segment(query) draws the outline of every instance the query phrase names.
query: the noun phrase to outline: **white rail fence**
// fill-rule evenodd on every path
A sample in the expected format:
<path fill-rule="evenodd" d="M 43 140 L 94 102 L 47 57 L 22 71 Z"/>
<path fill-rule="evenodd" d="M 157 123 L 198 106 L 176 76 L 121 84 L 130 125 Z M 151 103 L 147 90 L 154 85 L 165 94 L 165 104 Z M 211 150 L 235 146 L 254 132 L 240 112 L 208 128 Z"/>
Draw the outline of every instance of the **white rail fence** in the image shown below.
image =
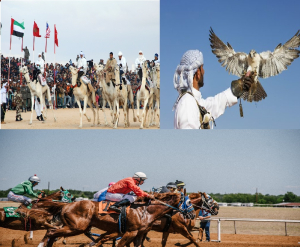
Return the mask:
<path fill-rule="evenodd" d="M 235 235 L 237 231 L 236 228 L 236 221 L 253 222 L 280 222 L 285 223 L 285 234 L 287 237 L 287 223 L 300 223 L 300 220 L 288 220 L 270 219 L 262 219 L 244 218 L 218 218 L 214 217 L 207 220 L 216 221 L 217 221 L 217 233 L 218 239 L 216 240 L 212 240 L 210 241 L 221 242 L 221 221 L 233 221 L 234 223 L 234 227 Z M 200 221 L 198 217 L 197 220 L 199 220 Z"/>

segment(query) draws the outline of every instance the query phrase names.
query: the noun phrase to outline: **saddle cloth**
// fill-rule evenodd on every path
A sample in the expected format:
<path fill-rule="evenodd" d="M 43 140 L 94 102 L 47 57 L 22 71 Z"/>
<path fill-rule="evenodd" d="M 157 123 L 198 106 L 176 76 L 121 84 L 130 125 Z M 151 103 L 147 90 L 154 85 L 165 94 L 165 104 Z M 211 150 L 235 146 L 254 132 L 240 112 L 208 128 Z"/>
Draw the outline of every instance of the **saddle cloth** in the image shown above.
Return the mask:
<path fill-rule="evenodd" d="M 120 213 L 110 209 L 108 208 L 112 205 L 116 203 L 115 202 L 109 201 L 100 201 L 102 202 L 98 202 L 99 204 L 98 203 L 99 212 L 97 213 L 102 214 L 106 214 L 113 213 L 120 214 Z M 126 213 L 128 212 L 130 207 L 126 207 Z"/>
<path fill-rule="evenodd" d="M 17 207 L 3 207 L 5 214 L 6 217 L 10 217 L 10 218 L 15 217 L 17 218 L 21 216 L 17 213 L 15 213 L 15 209 L 16 211 Z"/>
<path fill-rule="evenodd" d="M 146 83 L 145 86 L 145 87 L 149 92 L 150 94 L 150 89 Z M 140 90 L 141 86 L 141 84 L 137 89 L 136 87 L 136 91 Z"/>

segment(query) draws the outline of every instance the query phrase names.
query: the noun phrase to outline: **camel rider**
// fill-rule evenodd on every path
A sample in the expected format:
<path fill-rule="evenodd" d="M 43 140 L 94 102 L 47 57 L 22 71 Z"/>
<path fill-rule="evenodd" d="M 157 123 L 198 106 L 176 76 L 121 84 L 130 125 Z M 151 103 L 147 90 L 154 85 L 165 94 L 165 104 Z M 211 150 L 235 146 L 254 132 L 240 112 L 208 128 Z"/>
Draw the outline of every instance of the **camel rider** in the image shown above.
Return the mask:
<path fill-rule="evenodd" d="M 36 61 L 36 67 L 35 71 L 36 70 L 34 74 L 36 74 L 37 78 L 33 78 L 33 80 L 38 78 L 39 81 L 42 86 L 45 86 L 46 85 L 46 81 L 43 76 L 44 72 L 44 59 L 43 61 L 42 56 L 39 52 L 37 63 Z"/>
<path fill-rule="evenodd" d="M 136 58 L 135 63 L 136 69 L 138 69 L 138 64 L 142 65 L 146 60 L 146 58 L 144 56 L 142 51 L 140 49 L 138 58 Z"/>
<path fill-rule="evenodd" d="M 127 65 L 125 57 L 123 56 L 121 50 L 118 54 L 117 64 L 119 65 L 120 71 L 120 82 L 122 85 L 122 80 L 126 86 L 127 83 L 125 78 L 125 74 L 127 71 Z"/>
<path fill-rule="evenodd" d="M 145 173 L 141 172 L 136 172 L 133 177 L 130 177 L 123 179 L 119 181 L 115 184 L 108 188 L 106 196 L 106 200 L 111 201 L 113 201 L 118 202 L 111 206 L 110 205 L 110 209 L 115 210 L 113 211 L 121 212 L 120 208 L 123 206 L 127 206 L 134 202 L 137 198 L 138 196 L 140 197 L 144 197 L 152 199 L 154 199 L 154 195 L 150 195 L 139 188 L 138 186 L 143 184 L 144 182 L 147 178 Z M 131 195 L 127 193 L 134 191 L 135 195 Z"/>
<path fill-rule="evenodd" d="M 154 65 L 154 66 L 160 63 L 160 60 L 158 59 L 158 55 L 156 52 L 155 57 L 153 61 Z"/>
<path fill-rule="evenodd" d="M 96 101 L 95 96 L 95 91 L 92 85 L 91 86 L 91 82 L 85 75 L 87 71 L 87 62 L 85 57 L 84 56 L 83 52 L 81 50 L 80 55 L 80 56 L 77 62 L 77 67 L 79 70 L 77 80 L 77 85 L 79 85 L 81 84 L 81 80 L 84 84 L 86 84 L 88 88 L 92 94 L 92 100 L 95 105 Z"/>
<path fill-rule="evenodd" d="M 116 183 L 114 182 L 110 182 L 106 188 L 102 189 L 96 193 L 95 193 L 93 198 L 95 202 L 96 201 L 101 201 L 105 200 L 105 197 L 106 193 L 103 193 L 108 191 L 106 190 L 114 184 Z"/>
<path fill-rule="evenodd" d="M 110 52 L 110 58 L 108 59 L 104 69 L 105 72 L 106 70 L 106 83 L 110 83 L 108 82 L 112 81 L 114 85 L 115 83 L 115 76 L 114 72 L 116 65 L 117 67 L 117 62 L 115 58 L 113 56 L 113 52 Z"/>
<path fill-rule="evenodd" d="M 19 184 L 13 188 L 11 190 L 8 194 L 8 196 L 7 196 L 9 201 L 20 202 L 26 205 L 26 206 L 30 204 L 32 200 L 33 199 L 27 198 L 29 197 L 24 196 L 25 194 L 30 195 L 34 197 L 41 198 L 42 194 L 37 195 L 39 194 L 33 192 L 33 187 L 38 185 L 38 184 L 40 181 L 39 176 L 38 178 L 35 174 L 34 176 L 29 177 L 29 179 Z"/>

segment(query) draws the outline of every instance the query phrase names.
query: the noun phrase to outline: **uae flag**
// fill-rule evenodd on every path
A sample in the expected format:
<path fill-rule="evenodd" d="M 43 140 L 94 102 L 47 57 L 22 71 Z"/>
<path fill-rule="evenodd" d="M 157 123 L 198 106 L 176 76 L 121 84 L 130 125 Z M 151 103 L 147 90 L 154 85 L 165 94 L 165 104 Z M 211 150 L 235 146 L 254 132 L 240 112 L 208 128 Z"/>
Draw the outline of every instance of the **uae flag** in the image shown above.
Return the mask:
<path fill-rule="evenodd" d="M 11 35 L 13 35 L 19 37 L 23 37 L 24 35 L 24 31 L 25 27 L 24 26 L 24 22 L 20 23 L 16 21 L 12 18 L 11 19 Z"/>

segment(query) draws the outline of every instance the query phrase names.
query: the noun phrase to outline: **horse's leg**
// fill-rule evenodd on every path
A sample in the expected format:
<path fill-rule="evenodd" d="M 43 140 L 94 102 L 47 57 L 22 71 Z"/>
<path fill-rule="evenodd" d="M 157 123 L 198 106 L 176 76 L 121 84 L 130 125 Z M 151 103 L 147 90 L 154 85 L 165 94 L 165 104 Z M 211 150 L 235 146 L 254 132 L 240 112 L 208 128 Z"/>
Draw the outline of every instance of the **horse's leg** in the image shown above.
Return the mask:
<path fill-rule="evenodd" d="M 129 98 L 133 113 L 133 121 L 136 122 L 137 122 L 137 117 L 135 115 L 134 102 L 134 98 L 133 93 L 131 88 L 130 86 L 129 94 Z M 129 108 L 128 111 L 129 113 Z"/>
<path fill-rule="evenodd" d="M 85 94 L 84 101 L 83 115 L 87 118 L 88 122 L 92 121 L 91 120 L 91 118 L 87 116 L 86 111 L 87 104 L 88 100 L 88 98 Z"/>
<path fill-rule="evenodd" d="M 141 247 L 142 246 L 143 238 L 145 234 L 138 234 L 135 238 L 133 242 L 134 242 L 134 247 Z"/>
<path fill-rule="evenodd" d="M 95 117 L 96 119 L 95 115 L 95 111 L 93 107 L 93 104 L 91 98 L 89 98 L 87 103 L 90 107 L 93 113 L 93 124 L 90 126 L 93 127 L 95 126 Z"/>
<path fill-rule="evenodd" d="M 31 115 L 29 125 L 33 124 L 32 123 L 33 111 L 34 100 L 34 96 L 35 95 L 31 94 L 31 106 L 32 104 L 31 109 Z"/>
<path fill-rule="evenodd" d="M 101 234 L 101 236 L 97 239 L 95 241 L 96 245 L 94 245 L 95 247 L 100 246 L 107 241 L 111 239 L 115 239 L 116 238 L 120 235 L 119 234 L 118 232 L 112 233 L 110 233 L 110 234 L 106 232 L 107 233 Z"/>
<path fill-rule="evenodd" d="M 138 230 L 134 231 L 128 232 L 126 232 L 122 237 L 118 244 L 118 247 L 122 247 L 131 242 L 136 236 L 138 232 Z"/>
<path fill-rule="evenodd" d="M 79 107 L 80 115 L 80 123 L 79 128 L 82 128 L 82 113 L 81 104 L 79 99 L 76 99 L 76 101 Z"/>
<path fill-rule="evenodd" d="M 166 245 L 167 240 L 169 235 L 169 232 L 163 232 L 162 241 L 162 247 L 165 247 Z"/>
<path fill-rule="evenodd" d="M 190 242 L 186 244 L 180 245 L 183 246 L 187 246 L 193 243 L 195 246 L 199 247 L 198 243 L 196 241 L 193 236 L 184 225 L 180 225 L 180 227 L 176 227 L 176 232 L 184 236 L 185 237 L 190 240 Z"/>

